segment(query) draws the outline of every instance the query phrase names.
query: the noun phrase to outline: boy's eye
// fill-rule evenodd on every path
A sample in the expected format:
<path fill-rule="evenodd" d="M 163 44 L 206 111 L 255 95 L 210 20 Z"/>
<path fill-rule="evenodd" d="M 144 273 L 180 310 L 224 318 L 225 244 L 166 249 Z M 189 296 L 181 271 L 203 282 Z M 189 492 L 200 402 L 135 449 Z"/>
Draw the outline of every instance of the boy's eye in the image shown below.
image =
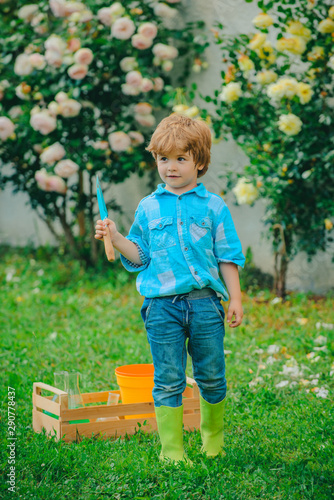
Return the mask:
<path fill-rule="evenodd" d="M 178 157 L 178 161 L 183 160 L 184 160 L 186 159 L 182 157 Z"/>

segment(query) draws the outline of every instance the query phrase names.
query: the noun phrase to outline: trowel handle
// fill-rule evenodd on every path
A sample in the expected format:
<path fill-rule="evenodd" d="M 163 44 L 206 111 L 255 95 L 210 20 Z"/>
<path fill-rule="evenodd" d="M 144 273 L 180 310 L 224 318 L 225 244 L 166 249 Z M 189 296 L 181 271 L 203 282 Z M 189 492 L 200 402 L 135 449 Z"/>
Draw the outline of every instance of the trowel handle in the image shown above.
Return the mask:
<path fill-rule="evenodd" d="M 108 261 L 110 262 L 115 260 L 115 255 L 114 248 L 111 241 L 111 238 L 108 226 L 106 227 L 108 235 L 107 233 L 107 235 L 103 237 L 104 242 L 105 250 L 107 257 Z"/>

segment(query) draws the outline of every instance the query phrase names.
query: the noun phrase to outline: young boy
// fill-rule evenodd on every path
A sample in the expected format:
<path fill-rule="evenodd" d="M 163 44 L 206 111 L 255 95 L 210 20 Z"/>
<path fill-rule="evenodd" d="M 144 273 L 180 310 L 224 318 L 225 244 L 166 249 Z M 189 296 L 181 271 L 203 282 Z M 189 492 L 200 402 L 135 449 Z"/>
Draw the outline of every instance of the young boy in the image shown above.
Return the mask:
<path fill-rule="evenodd" d="M 229 296 L 219 276 L 220 271 L 231 297 L 226 320 L 231 328 L 241 325 L 243 314 L 238 272 L 238 265 L 243 267 L 245 260 L 229 210 L 223 200 L 217 195 L 207 191 L 202 183 L 197 183 L 197 178 L 205 174 L 210 163 L 211 133 L 205 121 L 193 119 L 174 113 L 160 122 L 147 148 L 155 158 L 159 174 L 163 182 L 155 191 L 140 202 L 136 211 L 134 222 L 126 239 L 119 233 L 112 220 L 97 221 L 95 238 L 102 239 L 109 229 L 114 247 L 119 250 L 124 267 L 130 271 L 139 271 L 137 286 L 139 293 L 145 297 L 141 311 L 152 353 L 154 368 L 154 383 L 153 396 L 159 435 L 162 446 L 160 459 L 188 460 L 184 453 L 182 430 L 183 415 L 182 394 L 186 386 L 185 368 L 187 359 L 186 342 L 188 337 L 188 351 L 192 359 L 194 377 L 199 387 L 200 395 L 202 450 L 209 456 L 216 456 L 223 449 L 223 422 L 226 391 L 224 348 L 224 311 L 219 296 L 226 302 Z"/>

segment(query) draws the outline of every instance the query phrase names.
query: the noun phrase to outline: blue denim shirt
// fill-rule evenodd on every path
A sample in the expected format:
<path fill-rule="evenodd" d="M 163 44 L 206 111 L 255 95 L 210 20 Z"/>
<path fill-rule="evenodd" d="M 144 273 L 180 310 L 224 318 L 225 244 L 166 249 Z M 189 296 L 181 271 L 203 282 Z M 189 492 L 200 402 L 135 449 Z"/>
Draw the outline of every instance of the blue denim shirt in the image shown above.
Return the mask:
<path fill-rule="evenodd" d="M 149 298 L 186 293 L 194 289 L 210 287 L 220 294 L 226 302 L 228 293 L 219 276 L 219 262 L 232 262 L 243 267 L 245 260 L 229 209 L 221 197 L 208 191 L 201 182 L 195 188 L 180 195 L 167 191 L 164 184 L 159 184 L 157 190 L 139 202 L 135 215 L 135 219 L 127 238 L 137 245 L 143 265 L 136 265 L 121 255 L 121 261 L 128 271 L 140 271 L 137 280 L 137 289 L 140 294 Z"/>

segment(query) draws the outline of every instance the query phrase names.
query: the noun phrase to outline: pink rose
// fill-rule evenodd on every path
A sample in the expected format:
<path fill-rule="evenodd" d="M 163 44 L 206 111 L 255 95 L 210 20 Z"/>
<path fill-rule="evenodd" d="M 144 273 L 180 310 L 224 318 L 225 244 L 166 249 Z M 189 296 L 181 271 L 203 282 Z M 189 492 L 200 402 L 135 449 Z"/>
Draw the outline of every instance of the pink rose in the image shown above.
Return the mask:
<path fill-rule="evenodd" d="M 29 55 L 25 54 L 21 54 L 15 59 L 14 71 L 16 75 L 23 76 L 29 75 L 33 70 L 33 67 L 30 61 L 30 59 Z"/>
<path fill-rule="evenodd" d="M 164 82 L 162 78 L 158 77 L 153 79 L 154 83 L 153 91 L 161 91 L 164 87 Z"/>
<path fill-rule="evenodd" d="M 148 115 L 152 113 L 152 107 L 149 103 L 145 102 L 139 102 L 134 108 L 135 113 L 137 114 L 144 115 Z"/>
<path fill-rule="evenodd" d="M 80 39 L 76 38 L 72 38 L 68 41 L 67 46 L 68 50 L 71 52 L 75 52 L 79 50 L 81 46 L 81 44 Z"/>
<path fill-rule="evenodd" d="M 152 23 L 148 22 L 143 24 L 138 28 L 138 33 L 148 38 L 153 39 L 156 37 L 158 30 L 156 25 Z"/>
<path fill-rule="evenodd" d="M 65 92 L 61 91 L 57 93 L 55 97 L 55 102 L 56 100 L 59 104 L 60 103 L 67 100 L 68 99 L 68 95 Z"/>
<path fill-rule="evenodd" d="M 55 173 L 63 178 L 68 178 L 74 174 L 79 170 L 79 166 L 76 163 L 69 159 L 65 159 L 58 162 L 54 169 Z"/>
<path fill-rule="evenodd" d="M 168 72 L 172 70 L 174 65 L 172 61 L 168 60 L 166 60 L 162 62 L 162 69 L 167 72 Z"/>
<path fill-rule="evenodd" d="M 131 140 L 132 145 L 135 146 L 142 144 L 145 140 L 143 135 L 139 132 L 135 131 L 130 131 L 128 134 Z"/>
<path fill-rule="evenodd" d="M 44 43 L 44 45 L 46 50 L 50 50 L 60 53 L 58 54 L 63 54 L 66 48 L 66 43 L 60 36 L 53 34 L 48 37 L 48 38 Z"/>
<path fill-rule="evenodd" d="M 65 194 L 67 190 L 66 184 L 64 180 L 60 177 L 59 177 L 55 175 L 53 176 L 49 176 L 46 183 L 47 187 L 46 191 L 51 191 L 56 192 L 60 194 Z"/>
<path fill-rule="evenodd" d="M 135 57 L 124 57 L 120 62 L 120 66 L 123 72 L 129 72 L 136 69 L 138 67 L 138 63 Z"/>
<path fill-rule="evenodd" d="M 111 30 L 112 35 L 116 38 L 121 40 L 125 40 L 130 38 L 133 34 L 135 31 L 135 25 L 131 19 L 125 17 L 117 19 L 112 25 Z"/>
<path fill-rule="evenodd" d="M 163 60 L 168 60 L 176 58 L 178 55 L 178 51 L 175 47 L 160 43 L 158 43 L 153 47 L 152 51 L 155 56 Z"/>
<path fill-rule="evenodd" d="M 111 14 L 110 8 L 101 8 L 98 12 L 98 18 L 101 23 L 106 26 L 111 26 L 113 19 L 112 12 Z"/>
<path fill-rule="evenodd" d="M 88 70 L 88 66 L 83 64 L 75 64 L 71 66 L 70 66 L 67 72 L 70 77 L 71 78 L 75 80 L 80 80 L 84 78 L 87 74 Z"/>
<path fill-rule="evenodd" d="M 174 17 L 177 13 L 177 10 L 168 6 L 167 4 L 163 3 L 158 3 L 153 6 L 155 15 L 166 19 L 170 19 Z"/>
<path fill-rule="evenodd" d="M 60 160 L 64 157 L 66 153 L 64 147 L 58 142 L 57 142 L 43 150 L 42 154 L 40 155 L 40 159 L 42 163 L 46 163 L 50 165 Z"/>
<path fill-rule="evenodd" d="M 66 15 L 66 1 L 64 0 L 49 0 L 50 9 L 55 17 L 65 17 Z"/>
<path fill-rule="evenodd" d="M 48 177 L 48 174 L 44 168 L 35 172 L 35 180 L 39 183 L 37 184 L 46 185 L 46 181 Z"/>
<path fill-rule="evenodd" d="M 128 85 L 135 86 L 140 86 L 142 81 L 142 76 L 140 72 L 138 71 L 130 71 L 130 72 L 126 74 L 126 82 Z"/>
<path fill-rule="evenodd" d="M 141 34 L 137 34 L 132 37 L 131 42 L 133 46 L 134 47 L 140 50 L 144 50 L 152 46 L 153 42 L 152 38 L 149 38 Z"/>
<path fill-rule="evenodd" d="M 40 189 L 49 192 L 53 191 L 58 193 L 65 194 L 67 189 L 65 181 L 61 178 L 57 176 L 52 176 L 48 174 L 44 168 L 35 173 L 35 179 Z"/>
<path fill-rule="evenodd" d="M 88 65 L 92 62 L 94 57 L 93 53 L 90 49 L 86 48 L 80 48 L 75 54 L 74 58 L 75 62 L 79 64 Z"/>
<path fill-rule="evenodd" d="M 44 56 L 38 53 L 34 53 L 29 56 L 29 58 L 30 62 L 33 67 L 40 70 L 44 69 L 45 65 L 46 67 L 46 62 Z"/>
<path fill-rule="evenodd" d="M 80 2 L 72 1 L 66 1 L 65 4 L 65 8 L 66 16 L 70 16 L 72 14 L 77 12 L 81 12 L 85 10 L 86 8 L 84 4 Z"/>
<path fill-rule="evenodd" d="M 97 141 L 93 143 L 92 146 L 95 150 L 107 150 L 109 148 L 109 144 L 108 141 Z"/>
<path fill-rule="evenodd" d="M 94 17 L 93 13 L 90 10 L 86 9 L 80 13 L 80 17 L 79 21 L 82 23 L 86 23 L 92 20 Z"/>
<path fill-rule="evenodd" d="M 135 120 L 140 124 L 145 127 L 153 127 L 155 124 L 155 118 L 153 115 L 149 115 L 135 114 Z"/>
<path fill-rule="evenodd" d="M 1 116 L 0 119 L 0 139 L 3 141 L 7 140 L 13 133 L 15 129 L 15 127 L 11 120 L 5 116 Z"/>
<path fill-rule="evenodd" d="M 147 78 L 143 78 L 141 84 L 140 89 L 141 87 L 142 92 L 148 92 L 152 90 L 153 88 L 153 82 Z"/>
<path fill-rule="evenodd" d="M 141 92 L 141 90 L 139 86 L 133 86 L 125 83 L 121 85 L 121 89 L 123 94 L 125 95 L 129 95 L 134 96 L 139 95 Z"/>
<path fill-rule="evenodd" d="M 119 131 L 113 133 L 109 134 L 108 138 L 111 149 L 116 152 L 125 151 L 131 146 L 131 139 L 125 132 Z"/>
<path fill-rule="evenodd" d="M 16 119 L 17 118 L 23 114 L 24 114 L 23 110 L 22 110 L 21 106 L 13 106 L 9 111 L 8 113 L 9 115 L 12 119 Z"/>
<path fill-rule="evenodd" d="M 34 130 L 39 131 L 43 135 L 47 135 L 56 129 L 57 125 L 57 119 L 49 113 L 48 110 L 44 110 L 34 113 L 31 117 L 30 124 Z"/>
<path fill-rule="evenodd" d="M 19 18 L 26 22 L 31 22 L 36 12 L 38 11 L 39 7 L 37 4 L 30 4 L 22 7 L 18 10 L 17 15 Z"/>
<path fill-rule="evenodd" d="M 58 113 L 64 117 L 66 118 L 70 117 L 74 117 L 78 115 L 80 112 L 82 106 L 79 102 L 73 99 L 67 99 L 65 100 L 60 102 L 59 104 Z"/>
<path fill-rule="evenodd" d="M 58 68 L 62 65 L 63 60 L 62 56 L 63 55 L 58 52 L 53 50 L 46 50 L 45 55 L 45 59 L 49 65 L 53 67 Z"/>

